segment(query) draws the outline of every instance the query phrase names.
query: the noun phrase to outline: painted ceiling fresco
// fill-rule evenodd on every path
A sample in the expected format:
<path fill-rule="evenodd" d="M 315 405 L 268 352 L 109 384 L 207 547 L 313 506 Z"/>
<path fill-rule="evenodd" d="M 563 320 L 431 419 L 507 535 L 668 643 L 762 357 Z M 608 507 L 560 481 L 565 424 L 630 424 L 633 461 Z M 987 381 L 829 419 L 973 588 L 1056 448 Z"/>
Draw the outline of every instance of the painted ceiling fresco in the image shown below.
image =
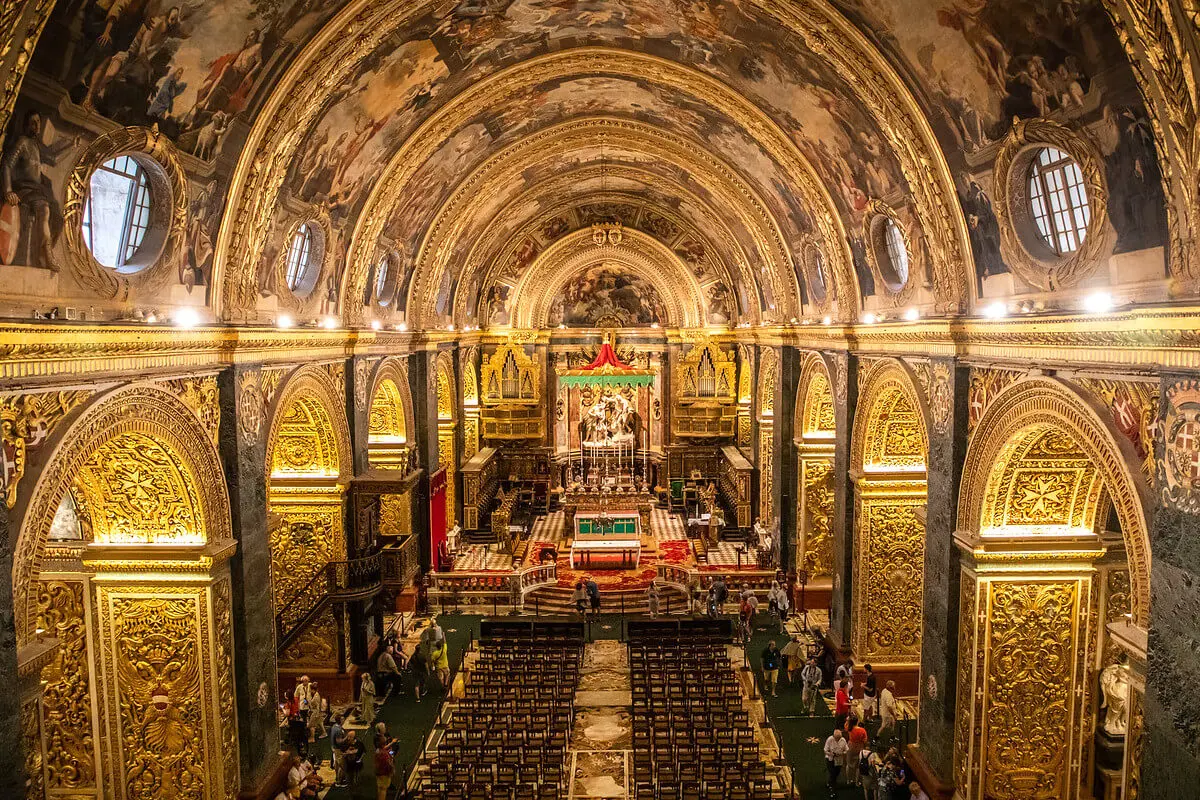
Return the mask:
<path fill-rule="evenodd" d="M 271 224 L 277 240 L 266 248 L 258 280 L 261 294 L 275 294 L 273 263 L 288 225 L 315 208 L 329 221 L 331 263 L 317 292 L 322 313 L 335 307 L 347 250 L 371 192 L 392 158 L 424 123 L 482 80 L 541 56 L 582 47 L 608 47 L 664 59 L 715 79 L 761 111 L 811 164 L 838 212 L 863 295 L 878 291 L 866 258 L 861 222 L 870 198 L 881 198 L 896 208 L 914 238 L 913 275 L 926 276 L 921 227 L 909 209 L 909 190 L 887 136 L 849 83 L 753 0 L 714 3 L 685 0 L 451 0 L 418 8 L 357 65 L 352 78 L 336 86 L 310 128 L 297 130 L 298 140 Z M 177 146 L 187 181 L 188 223 L 176 279 L 141 302 L 213 302 L 210 284 L 234 167 L 256 157 L 242 149 L 261 109 L 305 49 L 329 38 L 321 33 L 349 3 L 306 0 L 65 0 L 57 4 L 34 57 L 3 145 L 4 171 L 11 179 L 19 165 L 30 188 L 7 213 L 10 233 L 0 236 L 0 262 L 55 271 L 47 296 L 93 301 L 91 289 L 61 268 L 68 261 L 62 223 L 70 172 L 93 140 L 126 125 L 154 127 Z M 1013 118 L 1049 117 L 1084 133 L 1100 147 L 1109 193 L 1108 219 L 1115 253 L 1151 252 L 1166 239 L 1160 177 L 1148 123 L 1132 75 L 1099 0 L 832 0 L 887 60 L 925 112 L 954 178 L 976 266 L 977 291 L 987 278 L 1007 274 L 993 203 L 992 162 Z M 513 88 L 504 102 L 438 136 L 436 151 L 415 172 L 391 209 L 383 235 L 413 264 L 441 206 L 473 171 L 502 149 L 563 122 L 601 116 L 636 121 L 682 138 L 724 163 L 760 197 L 793 254 L 822 210 L 807 207 L 787 170 L 760 142 L 761 133 L 720 112 L 695 89 L 671 85 L 652 69 L 625 75 L 576 73 Z M 531 166 L 509 191 L 480 207 L 454 251 L 461 257 L 528 186 L 603 163 L 634 165 L 672 179 L 687 192 L 640 190 L 642 202 L 667 202 L 664 210 L 699 204 L 723 212 L 711 190 L 678 165 L 648 164 L 644 154 L 619 154 L 615 145 Z M 774 304 L 768 282 L 730 272 L 737 303 Z M 736 219 L 725 219 L 736 247 L 722 254 L 725 261 L 756 257 Z M 443 306 L 450 307 L 458 276 L 446 273 Z M 481 299 L 489 289 L 482 277 L 462 292 Z M 128 295 L 105 306 L 102 313 L 124 313 Z M 519 231 L 527 215 L 523 211 L 507 229 Z"/>

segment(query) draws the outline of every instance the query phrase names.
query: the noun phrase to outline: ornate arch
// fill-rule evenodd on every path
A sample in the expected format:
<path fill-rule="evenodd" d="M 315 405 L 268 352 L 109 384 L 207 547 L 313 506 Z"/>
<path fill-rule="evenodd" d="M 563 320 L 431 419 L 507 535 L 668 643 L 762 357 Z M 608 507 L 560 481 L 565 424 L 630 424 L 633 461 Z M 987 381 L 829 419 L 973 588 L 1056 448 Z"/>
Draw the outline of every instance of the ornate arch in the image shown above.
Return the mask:
<path fill-rule="evenodd" d="M 928 432 L 931 426 L 930 413 L 914 375 L 909 367 L 898 359 L 882 359 L 871 365 L 863 379 L 853 426 L 851 445 L 851 469 L 861 471 L 907 471 L 924 473 L 928 456 Z"/>
<path fill-rule="evenodd" d="M 535 163 L 596 147 L 599 143 L 637 153 L 641 157 L 663 160 L 693 175 L 754 238 L 757 250 L 755 256 L 764 262 L 764 275 L 780 317 L 800 314 L 798 282 L 787 242 L 765 200 L 729 165 L 707 152 L 704 144 L 636 121 L 609 117 L 591 117 L 564 122 L 539 130 L 496 153 L 460 183 L 440 209 L 425 236 L 414 265 L 408 303 L 410 324 L 419 325 L 434 317 L 443 271 L 451 269 L 455 245 L 480 207 L 487 205 L 495 194 L 516 181 Z M 349 297 L 357 297 L 369 270 L 369 263 L 357 264 L 352 248 L 348 280 L 353 280 Z M 396 191 L 401 192 L 417 165 L 405 165 L 406 175 Z M 376 227 L 382 228 L 386 220 L 380 220 Z M 356 231 L 353 249 L 361 232 Z"/>
<path fill-rule="evenodd" d="M 550 308 L 566 282 L 584 269 L 602 264 L 616 264 L 645 279 L 655 287 L 667 310 L 667 323 L 679 327 L 700 327 L 705 321 L 703 294 L 695 277 L 672 251 L 653 237 L 636 230 L 621 229 L 619 238 L 610 237 L 609 231 L 598 229 L 604 235 L 603 242 L 597 243 L 594 229 L 582 229 L 566 236 L 553 244 L 534 261 L 513 290 L 512 307 L 518 311 L 514 326 L 525 329 L 543 327 L 547 324 Z"/>
<path fill-rule="evenodd" d="M 957 523 L 960 530 L 979 532 L 987 512 L 998 503 L 997 486 L 1012 459 L 1022 457 L 1032 443 L 1031 439 L 1048 431 L 1059 431 L 1077 448 L 1097 471 L 1112 502 L 1123 532 L 1130 569 L 1134 623 L 1144 627 L 1149 622 L 1151 552 L 1149 542 L 1149 509 L 1153 508 L 1149 487 L 1138 465 L 1139 459 L 1131 444 L 1118 432 L 1109 412 L 1058 378 L 1031 375 L 1010 385 L 988 406 L 969 443 L 963 473 Z"/>
<path fill-rule="evenodd" d="M 836 435 L 835 407 L 832 382 L 830 378 L 830 367 L 819 352 L 809 352 L 805 357 L 801 367 L 801 373 L 796 396 L 793 431 L 797 440 L 804 437 L 831 438 Z"/>
<path fill-rule="evenodd" d="M 275 402 L 267 444 L 265 468 L 267 475 L 316 476 L 334 478 L 343 483 L 349 477 L 352 461 L 349 428 L 344 409 L 344 392 L 340 391 L 329 371 L 322 365 L 309 365 L 297 369 L 285 381 Z"/>
<path fill-rule="evenodd" d="M 379 362 L 371 382 L 368 434 L 368 440 L 377 437 L 387 437 L 387 441 L 406 442 L 415 434 L 415 418 L 408 380 L 407 360 L 399 357 L 391 357 Z"/>
<path fill-rule="evenodd" d="M 211 438 L 192 410 L 171 392 L 151 384 L 138 383 L 121 387 L 95 398 L 72 424 L 53 434 L 59 441 L 50 449 L 19 522 L 13 569 L 14 606 L 18 644 L 26 642 L 36 628 L 36 607 L 27 594 L 36 584 L 50 530 L 62 498 L 84 470 L 114 486 L 129 486 L 130 477 L 123 481 L 121 471 L 142 470 L 139 482 L 149 480 L 149 494 L 157 509 L 179 521 L 183 516 L 170 513 L 169 505 L 195 519 L 198 540 L 212 544 L 232 541 L 232 534 L 224 470 Z M 132 496 L 109 493 L 103 513 L 122 514 L 121 503 L 132 503 Z M 188 497 L 171 503 L 154 487 L 169 487 L 187 492 Z M 106 457 L 103 463 L 96 461 L 98 454 Z M 90 492 L 89 497 L 99 497 L 99 492 Z"/>
<path fill-rule="evenodd" d="M 778 370 L 778 355 L 774 347 L 761 347 L 759 351 L 758 368 L 757 406 L 759 420 L 768 419 L 774 416 L 775 408 L 775 389 L 777 384 Z"/>
<path fill-rule="evenodd" d="M 438 419 L 443 422 L 454 423 L 458 421 L 458 409 L 456 381 L 452 354 L 448 351 L 443 351 L 438 354 L 435 364 L 435 374 L 437 397 L 437 407 Z"/>

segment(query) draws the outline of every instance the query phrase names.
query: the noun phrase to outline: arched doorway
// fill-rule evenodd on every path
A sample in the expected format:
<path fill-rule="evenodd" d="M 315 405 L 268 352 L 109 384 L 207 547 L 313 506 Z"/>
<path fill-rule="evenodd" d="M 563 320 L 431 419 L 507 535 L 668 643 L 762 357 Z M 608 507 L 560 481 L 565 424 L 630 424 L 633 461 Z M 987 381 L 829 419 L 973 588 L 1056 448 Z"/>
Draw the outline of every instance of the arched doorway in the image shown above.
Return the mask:
<path fill-rule="evenodd" d="M 345 404 L 329 371 L 320 365 L 298 369 L 285 382 L 276 401 L 266 451 L 268 522 L 271 553 L 272 596 L 274 600 L 280 676 L 298 677 L 302 673 L 332 676 L 343 673 L 347 665 L 344 608 L 328 602 L 325 575 L 332 565 L 347 559 L 344 497 L 350 461 L 349 431 L 343 409 Z"/>
<path fill-rule="evenodd" d="M 448 351 L 438 354 L 435 367 L 438 423 L 438 469 L 445 468 L 445 518 L 447 528 L 453 528 L 457 521 L 456 504 L 457 447 L 456 438 L 458 415 L 457 390 L 452 357 Z"/>
<path fill-rule="evenodd" d="M 959 543 L 964 552 L 961 578 L 958 707 L 955 753 L 956 780 L 966 798 L 1089 797 L 1096 779 L 1116 789 L 1138 775 L 1142 697 L 1144 693 L 1145 631 L 1149 602 L 1148 489 L 1131 444 L 1118 435 L 1106 412 L 1059 379 L 1033 376 L 1013 383 L 987 409 L 969 446 L 958 513 Z M 1106 714 L 1098 710 L 1106 698 L 1110 707 Z"/>
<path fill-rule="evenodd" d="M 834 447 L 837 433 L 832 389 L 828 366 L 819 353 L 808 353 L 802 364 L 795 409 L 794 432 L 798 458 L 797 470 L 798 490 L 796 568 L 808 572 L 809 590 L 817 590 L 821 596 L 830 592 L 834 566 L 832 523 L 835 499 L 833 481 Z"/>
<path fill-rule="evenodd" d="M 854 655 L 858 661 L 873 663 L 879 673 L 892 675 L 907 684 L 898 688 L 913 690 L 920 663 L 923 614 L 923 591 L 928 413 L 911 372 L 900 361 L 888 359 L 871 364 L 862 382 L 851 442 L 851 473 L 855 497 L 851 635 Z"/>
<path fill-rule="evenodd" d="M 37 648 L 49 636 L 58 644 L 41 671 L 41 698 L 23 698 L 22 722 L 33 789 L 50 795 L 134 798 L 152 794 L 198 800 L 236 795 L 240 787 L 238 735 L 234 705 L 231 588 L 227 561 L 234 551 L 223 472 L 210 430 L 175 394 L 160 386 L 134 383 L 97 397 L 64 429 L 56 432 L 27 504 L 17 510 L 18 544 L 14 561 L 14 599 L 18 644 Z"/>
<path fill-rule="evenodd" d="M 413 416 L 412 401 L 408 386 L 408 375 L 400 359 L 388 359 L 381 364 L 376 373 L 371 394 L 368 424 L 368 463 L 371 468 L 408 471 L 411 448 L 410 439 Z"/>

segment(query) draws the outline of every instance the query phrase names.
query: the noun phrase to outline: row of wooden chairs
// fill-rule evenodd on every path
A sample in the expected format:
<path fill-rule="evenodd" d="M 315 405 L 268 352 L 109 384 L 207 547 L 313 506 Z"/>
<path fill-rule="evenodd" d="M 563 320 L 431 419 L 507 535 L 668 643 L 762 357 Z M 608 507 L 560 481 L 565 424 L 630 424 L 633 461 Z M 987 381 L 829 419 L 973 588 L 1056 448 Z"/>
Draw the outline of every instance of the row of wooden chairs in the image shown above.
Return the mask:
<path fill-rule="evenodd" d="M 536 783 L 528 783 L 510 787 L 498 786 L 490 784 L 477 784 L 450 787 L 434 786 L 423 787 L 419 795 L 422 800 L 559 800 L 560 792 L 557 787 L 540 785 Z"/>
<path fill-rule="evenodd" d="M 637 785 L 634 796 L 635 800 L 769 800 L 771 796 L 771 781 L 746 781 L 692 782 L 673 784 L 653 784 L 648 782 Z"/>

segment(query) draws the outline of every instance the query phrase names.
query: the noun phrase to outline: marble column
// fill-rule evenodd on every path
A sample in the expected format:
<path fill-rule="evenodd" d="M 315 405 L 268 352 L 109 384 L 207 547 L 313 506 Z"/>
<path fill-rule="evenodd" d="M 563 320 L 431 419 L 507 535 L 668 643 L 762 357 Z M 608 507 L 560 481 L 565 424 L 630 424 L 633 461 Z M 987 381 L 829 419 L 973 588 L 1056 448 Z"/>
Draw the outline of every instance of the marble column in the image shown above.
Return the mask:
<path fill-rule="evenodd" d="M 801 369 L 801 354 L 793 347 L 783 347 L 781 353 L 776 393 L 775 443 L 779 502 L 778 511 L 780 524 L 779 565 L 786 573 L 796 569 L 796 558 L 798 531 L 797 518 L 799 485 L 798 480 L 798 453 L 793 443 L 797 391 Z"/>
<path fill-rule="evenodd" d="M 957 674 L 959 610 L 960 552 L 954 541 L 962 466 L 966 456 L 969 379 L 969 368 L 951 359 L 931 359 L 928 399 L 933 428 L 929 433 L 923 588 L 924 608 L 921 647 L 921 691 L 919 707 L 919 745 L 921 753 L 936 773 L 948 782 L 951 772 L 956 714 L 955 678 Z"/>
<path fill-rule="evenodd" d="M 853 498 L 853 484 L 850 478 L 850 452 L 851 434 L 858 393 L 857 388 L 858 359 L 854 355 L 839 352 L 826 354 L 827 362 L 830 366 L 834 403 L 835 422 L 837 434 L 833 451 L 833 479 L 834 503 L 830 528 L 833 541 L 833 580 L 831 598 L 829 635 L 838 646 L 849 647 L 851 631 L 851 592 L 853 584 L 853 541 L 854 537 Z"/>
<path fill-rule="evenodd" d="M 16 691 L 0 692 L 0 797 L 24 797 L 26 785 L 24 748 L 22 747 L 21 698 Z M 9 530 L 10 516 L 6 503 L 0 502 L 0 533 L 4 533 L 4 544 L 0 552 L 0 675 L 17 676 L 17 649 L 15 631 L 12 571 L 13 567 L 13 554 L 18 532 Z"/>
<path fill-rule="evenodd" d="M 221 373 L 219 380 L 221 415 L 219 447 L 224 466 L 230 502 L 232 529 L 239 546 L 228 564 L 232 582 L 234 657 L 234 675 L 242 783 L 247 789 L 259 786 L 276 765 L 279 741 L 275 704 L 278 695 L 275 638 L 274 600 L 271 591 L 271 551 L 268 533 L 265 464 L 265 447 L 270 425 L 266 417 L 269 405 L 258 366 L 235 366 Z"/>
<path fill-rule="evenodd" d="M 413 408 L 415 430 L 410 433 L 410 439 L 417 451 L 419 465 L 423 471 L 413 490 L 412 525 L 413 534 L 418 536 L 419 561 L 422 571 L 429 571 L 433 562 L 429 537 L 430 515 L 429 476 L 438 469 L 438 426 L 437 393 L 435 365 L 436 351 L 415 352 L 409 359 L 409 377 Z"/>
<path fill-rule="evenodd" d="M 1200 377 L 1163 373 L 1159 419 L 1162 438 L 1156 454 L 1158 505 L 1151 526 L 1151 600 L 1145 697 L 1145 744 L 1142 758 L 1139 800 L 1172 800 L 1195 796 L 1200 785 L 1200 657 L 1197 653 L 1197 628 L 1200 617 L 1200 450 Z"/>

